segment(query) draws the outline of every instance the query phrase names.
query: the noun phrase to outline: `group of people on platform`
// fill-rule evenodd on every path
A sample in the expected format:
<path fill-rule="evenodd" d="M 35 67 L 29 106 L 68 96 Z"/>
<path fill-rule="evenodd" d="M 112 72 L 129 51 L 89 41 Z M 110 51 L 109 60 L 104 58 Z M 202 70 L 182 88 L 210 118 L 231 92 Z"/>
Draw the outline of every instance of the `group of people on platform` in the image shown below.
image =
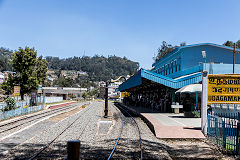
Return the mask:
<path fill-rule="evenodd" d="M 124 97 L 123 102 L 128 105 L 133 106 L 140 106 L 150 108 L 153 110 L 155 110 L 161 112 L 170 112 L 172 111 L 171 107 L 172 103 L 172 99 L 171 95 L 167 94 L 166 95 L 153 93 L 154 94 L 131 94 L 127 97 Z M 196 108 L 196 105 L 195 101 L 197 101 L 189 95 L 191 94 L 185 94 L 184 96 L 176 98 L 179 103 L 183 105 L 183 111 L 187 112 L 192 111 L 200 108 Z"/>
<path fill-rule="evenodd" d="M 127 97 L 124 97 L 123 102 L 128 105 L 134 106 L 138 106 L 147 107 L 160 112 L 168 112 L 170 111 L 168 106 L 171 106 L 171 98 L 166 95 L 162 97 L 161 97 L 156 94 L 150 94 L 142 95 L 144 94 L 141 94 L 137 95 L 131 95 Z"/>

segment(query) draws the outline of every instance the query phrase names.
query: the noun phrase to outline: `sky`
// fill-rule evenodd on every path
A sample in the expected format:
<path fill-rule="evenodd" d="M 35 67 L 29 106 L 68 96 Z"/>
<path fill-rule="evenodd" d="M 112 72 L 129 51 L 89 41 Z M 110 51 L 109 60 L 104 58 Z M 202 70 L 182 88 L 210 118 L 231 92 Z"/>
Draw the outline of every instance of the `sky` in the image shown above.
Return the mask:
<path fill-rule="evenodd" d="M 76 56 L 80 57 L 84 55 L 86 56 L 103 55 L 103 56 L 114 55 L 127 58 L 133 61 L 139 62 L 141 68 L 150 69 L 153 62 L 153 58 L 157 53 L 157 49 L 160 47 L 162 40 L 173 45 L 179 45 L 182 41 L 188 44 L 205 43 L 210 43 L 223 44 L 226 40 L 236 41 L 240 39 L 240 0 L 37 0 L 0 0 L 0 47 L 8 48 L 12 50 L 16 50 L 20 47 L 30 46 L 36 48 L 38 55 L 49 56 L 56 56 L 63 58 Z"/>

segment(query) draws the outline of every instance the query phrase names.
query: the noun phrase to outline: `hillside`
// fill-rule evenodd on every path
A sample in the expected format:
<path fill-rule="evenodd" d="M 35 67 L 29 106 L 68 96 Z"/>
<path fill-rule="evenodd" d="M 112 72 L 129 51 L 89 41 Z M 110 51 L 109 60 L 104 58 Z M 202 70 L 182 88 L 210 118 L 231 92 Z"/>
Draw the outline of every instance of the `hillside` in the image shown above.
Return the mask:
<path fill-rule="evenodd" d="M 130 60 L 125 57 L 110 56 L 106 57 L 96 55 L 92 57 L 87 56 L 77 57 L 72 57 L 64 59 L 60 59 L 59 57 L 55 57 L 47 56 L 46 59 L 49 63 L 48 68 L 49 70 L 47 74 L 49 81 L 43 86 L 57 86 L 55 85 L 67 87 L 74 86 L 83 86 L 88 87 L 92 86 L 97 82 L 102 81 L 106 81 L 111 79 L 115 79 L 120 76 L 125 76 L 133 74 L 138 70 L 139 66 L 139 62 L 134 62 Z M 8 71 L 12 71 L 11 56 L 13 52 L 11 50 L 4 48 L 0 48 L 0 72 L 8 70 Z"/>
<path fill-rule="evenodd" d="M 47 62 L 48 61 L 49 65 L 49 69 L 54 70 L 69 70 L 82 71 L 87 73 L 88 75 L 88 80 L 91 81 L 104 81 L 117 78 L 118 77 L 123 75 L 124 76 L 135 73 L 139 67 L 139 63 L 129 60 L 125 57 L 123 58 L 115 56 L 110 56 L 107 58 L 103 56 L 96 56 L 98 55 L 91 57 L 87 56 L 79 57 L 73 57 L 64 59 L 60 59 L 57 57 L 46 57 Z"/>
<path fill-rule="evenodd" d="M 0 50 L 0 71 L 7 71 L 12 70 L 11 57 L 11 56 L 13 52 L 11 50 L 1 47 Z"/>

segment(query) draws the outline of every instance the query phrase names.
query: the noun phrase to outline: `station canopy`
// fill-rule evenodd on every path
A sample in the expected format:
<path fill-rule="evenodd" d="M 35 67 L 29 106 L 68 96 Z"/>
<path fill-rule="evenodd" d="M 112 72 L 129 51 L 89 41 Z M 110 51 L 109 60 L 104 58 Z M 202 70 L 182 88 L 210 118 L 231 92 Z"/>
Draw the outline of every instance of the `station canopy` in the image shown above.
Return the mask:
<path fill-rule="evenodd" d="M 152 86 L 159 85 L 164 86 L 175 89 L 178 89 L 190 84 L 198 83 L 202 81 L 202 73 L 200 72 L 195 73 L 190 75 L 186 75 L 178 78 L 173 79 L 154 72 L 148 70 L 142 69 L 140 69 L 136 74 L 131 77 L 125 82 L 120 85 L 118 89 L 118 90 L 122 92 L 125 91 L 130 92 L 128 91 L 133 91 L 138 88 L 148 88 Z"/>
<path fill-rule="evenodd" d="M 200 92 L 198 93 L 202 92 L 202 84 L 191 84 L 186 86 L 185 86 L 175 92 L 176 93 L 193 93 Z"/>

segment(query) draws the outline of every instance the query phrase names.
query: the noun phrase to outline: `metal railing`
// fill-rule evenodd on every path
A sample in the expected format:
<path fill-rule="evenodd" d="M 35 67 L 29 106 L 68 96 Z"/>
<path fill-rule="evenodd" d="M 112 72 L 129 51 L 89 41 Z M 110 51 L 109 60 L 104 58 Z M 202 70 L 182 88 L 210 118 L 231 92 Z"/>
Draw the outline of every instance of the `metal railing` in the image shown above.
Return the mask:
<path fill-rule="evenodd" d="M 219 114 L 215 113 L 208 113 L 208 137 L 213 140 L 214 140 L 216 144 L 220 146 L 227 151 L 234 154 L 240 154 L 240 113 L 223 113 Z"/>

